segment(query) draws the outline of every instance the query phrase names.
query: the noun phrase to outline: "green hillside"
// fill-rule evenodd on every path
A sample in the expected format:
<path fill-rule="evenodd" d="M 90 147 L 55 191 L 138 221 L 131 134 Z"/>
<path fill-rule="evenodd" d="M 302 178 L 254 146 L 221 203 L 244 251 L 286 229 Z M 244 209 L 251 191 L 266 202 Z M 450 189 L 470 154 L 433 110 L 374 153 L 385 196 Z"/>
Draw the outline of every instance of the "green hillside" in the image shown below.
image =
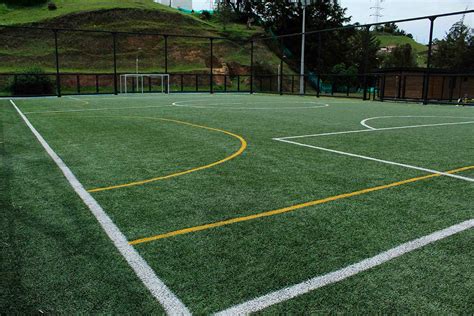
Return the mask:
<path fill-rule="evenodd" d="M 263 34 L 263 29 L 255 27 L 248 31 L 246 25 L 233 23 L 225 27 L 215 18 L 205 22 L 196 15 L 189 15 L 163 5 L 156 4 L 151 0 L 57 0 L 56 4 L 58 9 L 50 12 L 46 5 L 29 8 L 9 8 L 4 5 L 0 7 L 0 25 L 25 25 L 55 28 L 160 33 L 186 35 L 217 36 L 227 38 L 214 41 L 214 58 L 212 62 L 215 68 L 229 67 L 231 71 L 243 73 L 248 71 L 250 60 L 250 46 L 245 43 L 248 39 Z M 29 30 L 5 28 L 0 28 L 0 42 L 6 43 L 0 49 L 0 72 L 14 72 L 33 66 L 37 66 L 47 71 L 55 71 L 54 46 L 54 38 L 51 31 Z M 61 72 L 111 72 L 113 65 L 113 43 L 111 34 L 77 32 L 60 32 L 58 37 Z M 135 70 L 138 57 L 140 71 L 161 72 L 165 71 L 164 36 L 143 36 L 131 34 L 120 34 L 117 38 L 117 57 L 119 73 Z M 208 72 L 210 65 L 210 39 L 197 39 L 170 37 L 168 41 L 168 72 Z M 278 58 L 265 46 L 258 46 L 255 52 L 270 64 L 278 64 Z"/>
<path fill-rule="evenodd" d="M 57 17 L 72 13 L 108 9 L 125 8 L 129 8 L 149 10 L 158 10 L 162 11 L 175 12 L 173 9 L 157 4 L 150 0 L 78 0 L 59 0 L 54 1 L 57 6 L 57 10 L 49 11 L 46 5 L 26 8 L 9 8 L 4 4 L 0 4 L 0 24 L 16 24 L 38 22 L 43 20 Z"/>
<path fill-rule="evenodd" d="M 424 45 L 417 42 L 413 39 L 406 36 L 400 36 L 384 34 L 382 35 L 377 35 L 377 38 L 380 42 L 382 47 L 390 45 L 399 45 L 410 44 L 414 50 L 418 53 L 425 52 L 427 51 L 427 47 Z"/>
<path fill-rule="evenodd" d="M 411 45 L 412 49 L 416 52 L 417 56 L 417 62 L 419 66 L 426 66 L 427 51 L 427 47 L 424 45 L 415 41 L 415 40 L 406 36 L 386 34 L 377 34 L 376 37 L 380 42 L 380 47 L 385 47 L 393 45 L 397 45 L 398 46 L 407 44 Z"/>

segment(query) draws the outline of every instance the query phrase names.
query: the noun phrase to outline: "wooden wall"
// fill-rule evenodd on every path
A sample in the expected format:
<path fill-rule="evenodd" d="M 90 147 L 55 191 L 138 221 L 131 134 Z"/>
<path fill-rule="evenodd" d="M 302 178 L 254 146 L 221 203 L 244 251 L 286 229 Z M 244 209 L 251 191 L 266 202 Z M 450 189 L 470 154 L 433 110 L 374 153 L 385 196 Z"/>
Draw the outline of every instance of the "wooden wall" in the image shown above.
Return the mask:
<path fill-rule="evenodd" d="M 467 94 L 468 98 L 474 98 L 474 75 L 468 76 L 464 76 L 444 74 L 431 74 L 429 83 L 428 98 L 432 100 L 456 100 L 463 97 Z M 401 73 L 385 73 L 385 81 L 382 76 L 380 83 L 380 91 L 383 91 L 383 98 L 409 99 L 422 99 L 423 95 L 423 91 L 424 73 L 403 72 Z"/>

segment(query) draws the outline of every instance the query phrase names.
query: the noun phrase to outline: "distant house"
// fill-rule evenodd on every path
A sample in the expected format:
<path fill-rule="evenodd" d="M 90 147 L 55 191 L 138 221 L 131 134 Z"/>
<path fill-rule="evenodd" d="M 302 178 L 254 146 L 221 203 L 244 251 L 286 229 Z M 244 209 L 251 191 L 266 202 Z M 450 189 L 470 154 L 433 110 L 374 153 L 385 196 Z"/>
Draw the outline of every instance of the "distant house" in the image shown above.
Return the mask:
<path fill-rule="evenodd" d="M 159 3 L 165 5 L 171 6 L 171 7 L 184 9 L 188 10 L 192 10 L 194 9 L 193 4 L 193 0 L 154 0 L 155 3 Z"/>
<path fill-rule="evenodd" d="M 385 47 L 381 47 L 379 50 L 380 53 L 390 53 L 398 46 L 394 45 L 389 45 Z"/>

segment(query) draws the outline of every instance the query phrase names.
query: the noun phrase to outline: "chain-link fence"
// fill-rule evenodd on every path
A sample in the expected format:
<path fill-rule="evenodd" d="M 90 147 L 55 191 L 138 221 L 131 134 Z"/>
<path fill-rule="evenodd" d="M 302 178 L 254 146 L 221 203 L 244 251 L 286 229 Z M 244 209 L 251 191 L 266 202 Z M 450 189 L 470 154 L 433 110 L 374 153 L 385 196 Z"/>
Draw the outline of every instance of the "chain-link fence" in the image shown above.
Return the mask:
<path fill-rule="evenodd" d="M 254 37 L 249 41 L 238 41 L 220 37 L 88 30 L 58 29 L 22 26 L 0 26 L 0 96 L 49 95 L 120 93 L 118 83 L 121 74 L 170 74 L 170 92 L 205 92 L 209 93 L 230 92 L 297 94 L 382 100 L 413 100 L 427 102 L 452 102 L 462 98 L 474 98 L 474 74 L 456 69 L 452 71 L 433 69 L 433 32 L 437 21 L 449 16 L 473 14 L 474 10 L 365 25 L 346 26 L 278 36 L 268 31 L 269 36 Z M 428 45 L 408 46 L 404 45 L 392 46 L 385 43 L 383 28 L 392 23 L 403 25 L 424 22 L 427 30 Z M 146 77 L 143 92 L 161 92 L 160 78 Z M 127 83 L 129 93 L 142 92 L 141 88 L 137 90 L 134 76 Z M 396 54 L 409 57 L 393 59 Z"/>

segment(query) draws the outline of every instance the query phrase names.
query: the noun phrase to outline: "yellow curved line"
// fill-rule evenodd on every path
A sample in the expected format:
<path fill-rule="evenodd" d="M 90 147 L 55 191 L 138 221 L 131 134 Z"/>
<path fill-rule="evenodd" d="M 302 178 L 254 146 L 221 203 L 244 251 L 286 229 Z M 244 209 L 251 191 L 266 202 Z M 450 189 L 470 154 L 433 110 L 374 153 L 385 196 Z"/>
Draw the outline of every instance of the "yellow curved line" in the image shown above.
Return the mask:
<path fill-rule="evenodd" d="M 142 185 L 148 183 L 172 178 L 213 167 L 233 159 L 240 155 L 244 152 L 247 147 L 247 143 L 245 139 L 241 136 L 228 131 L 196 124 L 186 122 L 177 120 L 161 118 L 138 117 L 134 116 L 126 116 L 131 117 L 147 119 L 153 119 L 172 122 L 209 130 L 223 133 L 231 136 L 238 139 L 241 144 L 240 148 L 237 151 L 223 159 L 206 165 L 167 175 L 133 182 L 110 186 L 91 189 L 88 190 L 88 192 L 99 192 L 116 189 L 133 186 Z"/>
<path fill-rule="evenodd" d="M 267 211 L 246 216 L 238 217 L 206 224 L 177 230 L 161 234 L 134 240 L 129 242 L 130 245 L 135 245 L 177 236 L 210 229 L 229 225 L 252 220 L 291 212 L 311 206 L 319 205 L 338 200 L 352 197 L 395 187 L 436 177 L 443 176 L 440 174 L 430 174 L 423 176 L 417 177 L 384 185 L 369 188 L 361 190 L 320 199 L 294 205 L 278 209 Z M 445 173 L 453 174 L 468 170 L 474 169 L 474 165 L 448 171 Z"/>

